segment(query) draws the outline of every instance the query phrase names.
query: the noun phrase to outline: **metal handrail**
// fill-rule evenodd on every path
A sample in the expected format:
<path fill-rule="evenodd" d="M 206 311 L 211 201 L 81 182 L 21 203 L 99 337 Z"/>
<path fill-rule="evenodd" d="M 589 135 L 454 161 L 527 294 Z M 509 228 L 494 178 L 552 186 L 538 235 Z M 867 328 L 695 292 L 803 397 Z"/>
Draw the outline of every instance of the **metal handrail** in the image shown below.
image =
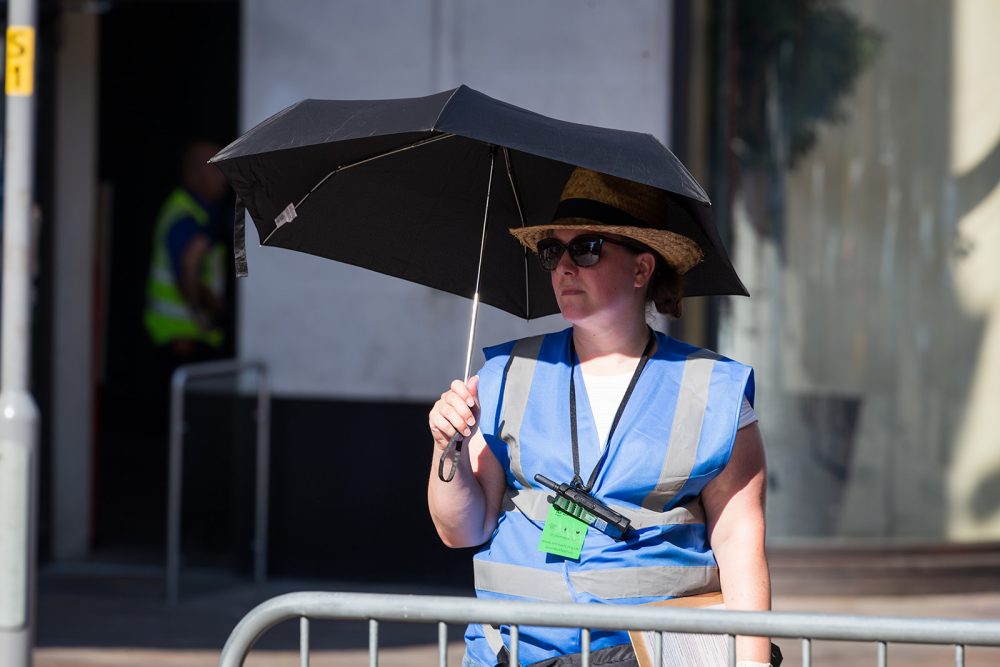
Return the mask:
<path fill-rule="evenodd" d="M 513 637 L 518 625 L 590 628 L 727 635 L 731 647 L 736 635 L 803 638 L 803 663 L 809 665 L 811 639 L 878 642 L 880 666 L 886 663 L 886 642 L 955 645 L 956 665 L 964 664 L 964 646 L 1000 646 L 1000 621 L 774 612 L 752 612 L 620 605 L 564 604 L 455 597 L 318 592 L 302 592 L 282 595 L 263 602 L 242 618 L 230 635 L 220 655 L 219 667 L 240 667 L 252 646 L 270 627 L 287 620 L 300 618 L 302 664 L 308 664 L 308 619 L 329 620 L 370 620 L 370 651 L 377 651 L 377 622 L 382 620 L 439 624 L 440 656 L 444 656 L 447 637 L 442 627 L 446 623 L 511 625 Z M 730 664 L 735 665 L 735 654 L 730 650 Z M 512 665 L 517 649 L 512 646 Z"/>
<path fill-rule="evenodd" d="M 178 601 L 181 533 L 181 503 L 184 424 L 184 397 L 189 380 L 240 374 L 249 371 L 257 373 L 255 502 L 254 539 L 254 581 L 260 583 L 265 581 L 268 534 L 269 463 L 270 449 L 270 390 L 269 371 L 264 363 L 256 361 L 221 360 L 179 366 L 174 372 L 171 381 L 171 394 L 168 463 L 167 532 L 165 575 L 165 588 L 167 603 L 172 606 Z"/>

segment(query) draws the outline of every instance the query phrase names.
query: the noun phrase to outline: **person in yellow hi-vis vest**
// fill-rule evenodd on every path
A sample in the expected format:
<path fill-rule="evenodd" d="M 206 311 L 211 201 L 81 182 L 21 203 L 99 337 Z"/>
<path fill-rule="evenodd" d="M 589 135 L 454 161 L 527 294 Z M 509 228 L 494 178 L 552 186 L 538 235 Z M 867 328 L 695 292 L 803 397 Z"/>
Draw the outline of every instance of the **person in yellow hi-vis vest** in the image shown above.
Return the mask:
<path fill-rule="evenodd" d="M 222 208 L 227 192 L 226 181 L 218 170 L 207 162 L 220 148 L 212 143 L 198 141 L 188 146 L 183 157 L 180 186 L 170 193 L 160 209 L 156 222 L 146 294 L 145 327 L 167 375 L 179 365 L 219 357 L 225 338 L 224 324 L 226 313 L 225 283 L 226 247 L 224 240 L 225 227 Z"/>

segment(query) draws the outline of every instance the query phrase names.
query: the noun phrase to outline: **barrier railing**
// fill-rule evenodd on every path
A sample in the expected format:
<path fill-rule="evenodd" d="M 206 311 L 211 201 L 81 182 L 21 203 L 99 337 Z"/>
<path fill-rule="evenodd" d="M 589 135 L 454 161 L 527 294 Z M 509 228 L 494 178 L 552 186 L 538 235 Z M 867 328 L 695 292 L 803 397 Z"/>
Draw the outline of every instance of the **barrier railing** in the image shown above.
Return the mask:
<path fill-rule="evenodd" d="M 265 580 L 268 536 L 268 515 L 270 436 L 270 393 L 269 374 L 266 365 L 260 362 L 232 360 L 221 360 L 180 366 L 172 375 L 169 431 L 165 589 L 167 604 L 174 605 L 178 601 L 181 539 L 181 498 L 183 467 L 183 443 L 186 426 L 184 418 L 184 398 L 190 380 L 214 377 L 235 376 L 251 371 L 257 375 L 256 434 L 255 492 L 253 555 L 254 581 L 260 583 Z"/>
<path fill-rule="evenodd" d="M 964 667 L 965 646 L 1000 646 L 1000 621 L 892 617 L 776 612 L 748 612 L 618 605 L 566 604 L 489 600 L 472 598 L 348 593 L 300 592 L 275 597 L 254 608 L 235 626 L 220 656 L 219 667 L 240 667 L 253 644 L 271 627 L 286 620 L 300 619 L 300 664 L 309 667 L 309 620 L 369 620 L 369 666 L 378 667 L 378 624 L 381 620 L 438 624 L 439 667 L 447 667 L 447 625 L 475 623 L 510 626 L 510 665 L 518 665 L 518 629 L 521 625 L 582 628 L 582 667 L 590 667 L 590 628 L 726 635 L 730 667 L 736 664 L 735 635 L 802 639 L 802 666 L 811 667 L 811 643 L 812 639 L 876 642 L 878 667 L 888 665 L 887 643 L 954 645 L 956 667 Z M 654 664 L 660 664 L 660 655 L 655 655 Z"/>

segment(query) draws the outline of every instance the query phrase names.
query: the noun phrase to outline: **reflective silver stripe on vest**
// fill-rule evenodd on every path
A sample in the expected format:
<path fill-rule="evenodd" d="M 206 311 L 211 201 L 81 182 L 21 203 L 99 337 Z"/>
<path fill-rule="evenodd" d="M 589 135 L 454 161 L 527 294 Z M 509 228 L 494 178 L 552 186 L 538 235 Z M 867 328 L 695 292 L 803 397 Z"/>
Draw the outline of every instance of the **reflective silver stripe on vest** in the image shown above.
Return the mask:
<path fill-rule="evenodd" d="M 187 320 L 191 318 L 191 312 L 186 304 L 168 302 L 158 299 L 151 299 L 148 304 L 147 309 L 157 314 L 178 319 L 182 319 Z"/>
<path fill-rule="evenodd" d="M 486 624 L 481 625 L 485 640 L 495 655 L 499 655 L 501 651 L 505 648 L 499 628 Z"/>
<path fill-rule="evenodd" d="M 580 593 L 586 592 L 603 599 L 657 596 L 682 596 L 719 591 L 720 587 L 718 568 L 714 566 L 649 566 L 639 567 L 591 570 L 571 573 L 570 577 L 574 588 Z"/>
<path fill-rule="evenodd" d="M 562 573 L 503 563 L 492 562 L 474 558 L 474 570 L 475 588 L 479 590 L 534 599 L 558 602 L 574 602 L 573 597 Z"/>
<path fill-rule="evenodd" d="M 707 405 L 709 386 L 718 355 L 706 350 L 699 350 L 689 356 L 685 362 L 666 455 L 658 482 L 642 503 L 643 507 L 650 510 L 661 510 L 681 489 L 689 478 L 695 462 Z"/>
<path fill-rule="evenodd" d="M 673 597 L 720 591 L 718 568 L 713 566 L 649 566 L 590 570 L 570 573 L 570 580 L 577 593 L 588 593 L 602 599 L 613 599 L 643 597 Z M 562 572 L 480 560 L 474 561 L 475 589 L 491 592 L 553 602 L 573 602 L 573 595 Z"/>
<path fill-rule="evenodd" d="M 618 504 L 609 503 L 609 507 L 629 518 L 632 528 L 637 529 L 669 525 L 692 524 L 705 524 L 704 510 L 701 501 L 696 498 L 685 505 L 677 507 L 665 512 L 633 508 Z M 533 521 L 545 521 L 550 505 L 547 499 L 550 494 L 532 489 L 516 490 L 508 488 L 505 492 L 502 509 L 509 512 L 514 511 L 520 512 Z"/>
<path fill-rule="evenodd" d="M 160 265 L 153 265 L 151 268 L 151 277 L 158 282 L 168 283 L 172 284 L 176 282 L 176 275 L 172 268 L 167 267 Z"/>
<path fill-rule="evenodd" d="M 507 445 L 511 471 L 515 478 L 525 487 L 532 486 L 524 477 L 520 462 L 519 435 L 525 413 L 538 356 L 544 336 L 540 335 L 519 340 L 514 345 L 505 372 L 504 398 L 501 412 L 500 437 Z"/>

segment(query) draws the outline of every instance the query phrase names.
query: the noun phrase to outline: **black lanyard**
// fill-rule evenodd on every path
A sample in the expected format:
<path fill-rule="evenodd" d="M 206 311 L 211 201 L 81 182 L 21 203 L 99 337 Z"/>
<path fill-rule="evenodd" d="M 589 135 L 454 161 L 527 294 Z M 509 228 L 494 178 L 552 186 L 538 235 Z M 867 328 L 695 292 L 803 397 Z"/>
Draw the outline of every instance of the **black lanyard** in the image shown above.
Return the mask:
<path fill-rule="evenodd" d="M 589 493 L 596 481 L 598 475 L 609 453 L 612 437 L 637 382 L 649 358 L 650 351 L 655 340 L 652 330 L 650 330 L 648 341 L 616 413 L 608 434 L 608 438 L 601 456 L 592 472 L 585 486 L 580 476 L 579 449 L 577 430 L 575 385 L 574 379 L 576 360 L 575 348 L 571 334 L 570 341 L 570 355 L 571 359 L 569 397 L 572 447 L 574 474 L 572 485 L 577 488 Z"/>

